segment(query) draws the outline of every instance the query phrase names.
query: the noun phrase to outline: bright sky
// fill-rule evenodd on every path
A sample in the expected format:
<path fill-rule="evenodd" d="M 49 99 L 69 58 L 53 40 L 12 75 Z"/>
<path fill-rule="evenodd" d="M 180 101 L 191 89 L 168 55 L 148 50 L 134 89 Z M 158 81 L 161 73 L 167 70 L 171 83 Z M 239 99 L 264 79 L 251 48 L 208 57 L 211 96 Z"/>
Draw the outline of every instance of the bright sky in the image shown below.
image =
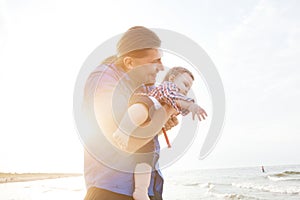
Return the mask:
<path fill-rule="evenodd" d="M 0 89 L 1 93 L 0 108 L 0 172 L 83 172 L 83 156 L 81 143 L 77 135 L 72 112 L 73 91 L 76 78 L 83 62 L 96 47 L 109 38 L 127 30 L 130 26 L 141 25 L 148 27 L 168 29 L 181 33 L 195 41 L 206 51 L 216 65 L 224 84 L 226 97 L 226 120 L 221 139 L 213 152 L 203 161 L 197 160 L 204 135 L 198 137 L 186 155 L 169 169 L 186 168 L 228 167 L 265 165 L 299 164 L 300 137 L 298 125 L 300 109 L 300 78 L 300 57 L 300 2 L 296 0 L 285 1 L 261 0 L 229 1 L 215 0 L 186 1 L 182 4 L 171 1 L 140 1 L 136 0 L 126 1 L 74 1 L 64 0 L 60 1 L 32 0 L 24 1 L 18 0 L 0 1 Z M 203 107 L 207 106 L 209 111 L 209 102 L 205 101 Z M 202 85 L 201 81 L 194 85 Z M 207 91 L 203 90 L 204 97 Z"/>

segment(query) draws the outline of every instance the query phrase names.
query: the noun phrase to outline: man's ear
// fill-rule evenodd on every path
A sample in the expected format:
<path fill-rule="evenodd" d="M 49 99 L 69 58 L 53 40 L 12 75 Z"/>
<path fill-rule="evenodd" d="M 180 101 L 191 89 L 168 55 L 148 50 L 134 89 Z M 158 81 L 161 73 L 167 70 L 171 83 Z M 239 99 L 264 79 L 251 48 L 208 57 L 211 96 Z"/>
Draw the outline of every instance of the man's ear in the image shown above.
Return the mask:
<path fill-rule="evenodd" d="M 123 62 L 126 69 L 126 70 L 130 70 L 133 69 L 133 61 L 132 57 L 129 57 L 127 56 L 123 58 Z"/>
<path fill-rule="evenodd" d="M 175 75 L 173 74 L 172 73 L 169 77 L 168 81 L 173 82 L 175 78 Z"/>

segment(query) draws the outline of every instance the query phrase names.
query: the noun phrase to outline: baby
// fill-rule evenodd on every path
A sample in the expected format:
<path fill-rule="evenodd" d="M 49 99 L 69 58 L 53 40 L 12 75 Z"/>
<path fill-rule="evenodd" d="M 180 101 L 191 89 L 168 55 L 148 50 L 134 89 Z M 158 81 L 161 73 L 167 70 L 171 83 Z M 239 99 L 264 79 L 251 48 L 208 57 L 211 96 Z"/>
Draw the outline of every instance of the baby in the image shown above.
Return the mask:
<path fill-rule="evenodd" d="M 170 105 L 180 114 L 184 116 L 191 112 L 192 112 L 193 121 L 196 114 L 198 118 L 201 122 L 201 116 L 204 120 L 207 115 L 204 109 L 203 109 L 198 105 L 194 102 L 194 100 L 190 98 L 185 96 L 190 89 L 194 81 L 194 77 L 190 71 L 185 68 L 181 67 L 172 67 L 166 75 L 162 83 L 151 91 L 148 95 L 154 97 L 161 103 L 166 103 Z"/>
<path fill-rule="evenodd" d="M 190 71 L 182 67 L 175 67 L 171 68 L 165 77 L 163 82 L 152 90 L 146 95 L 151 96 L 155 98 L 162 104 L 167 104 L 172 106 L 175 110 L 174 114 L 181 114 L 184 116 L 191 112 L 194 120 L 196 114 L 200 121 L 205 119 L 207 116 L 205 110 L 195 103 L 194 100 L 186 96 L 191 87 L 194 80 L 194 77 Z M 135 189 L 133 193 L 133 198 L 136 200 L 150 200 L 148 196 L 148 188 L 150 184 L 151 174 L 152 168 L 155 164 L 157 160 L 152 159 L 156 157 L 154 150 L 153 141 L 151 141 L 138 151 L 138 153 L 142 153 L 142 156 L 136 157 L 142 159 L 138 159 L 134 174 L 135 184 Z M 118 133 L 113 135 L 117 142 L 121 148 L 126 149 L 128 144 L 129 136 L 125 134 Z M 139 95 L 145 95 L 144 93 Z"/>

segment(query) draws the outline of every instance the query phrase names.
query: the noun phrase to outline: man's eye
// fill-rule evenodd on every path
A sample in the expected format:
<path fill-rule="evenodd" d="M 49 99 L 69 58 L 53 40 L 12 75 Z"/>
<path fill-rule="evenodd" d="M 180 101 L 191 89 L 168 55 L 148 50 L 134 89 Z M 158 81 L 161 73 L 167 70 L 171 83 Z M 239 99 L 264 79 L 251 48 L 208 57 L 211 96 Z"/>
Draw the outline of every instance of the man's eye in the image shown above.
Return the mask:
<path fill-rule="evenodd" d="M 162 61 L 159 59 L 152 61 L 152 63 L 160 63 Z"/>

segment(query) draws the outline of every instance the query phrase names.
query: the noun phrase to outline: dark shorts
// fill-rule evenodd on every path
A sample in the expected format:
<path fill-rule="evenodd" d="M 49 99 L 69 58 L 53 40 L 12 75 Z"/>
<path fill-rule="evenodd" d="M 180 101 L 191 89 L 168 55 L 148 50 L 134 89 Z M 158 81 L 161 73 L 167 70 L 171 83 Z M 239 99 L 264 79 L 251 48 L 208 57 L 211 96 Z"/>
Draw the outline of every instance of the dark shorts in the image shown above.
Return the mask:
<path fill-rule="evenodd" d="M 84 200 L 132 200 L 134 199 L 130 196 L 125 195 L 116 193 L 111 191 L 94 187 L 92 187 L 88 189 L 85 197 Z"/>
<path fill-rule="evenodd" d="M 85 200 L 134 200 L 133 197 L 109 191 L 109 190 L 102 189 L 94 187 L 90 187 L 92 188 L 89 188 L 84 199 Z M 161 195 L 158 195 L 158 197 L 150 196 L 149 195 L 150 200 L 162 200 Z"/>

